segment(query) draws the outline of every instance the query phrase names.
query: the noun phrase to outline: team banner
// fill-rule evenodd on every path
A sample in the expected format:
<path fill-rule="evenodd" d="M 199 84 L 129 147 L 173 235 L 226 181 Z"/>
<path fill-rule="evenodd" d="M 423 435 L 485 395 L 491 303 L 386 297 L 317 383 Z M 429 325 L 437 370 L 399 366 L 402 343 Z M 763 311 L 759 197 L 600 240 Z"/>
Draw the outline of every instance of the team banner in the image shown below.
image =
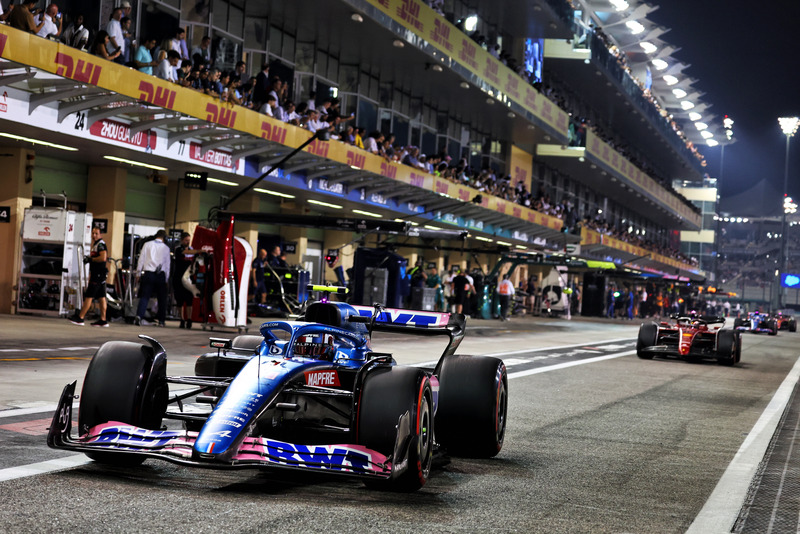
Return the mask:
<path fill-rule="evenodd" d="M 648 250 L 587 228 L 583 227 L 581 231 L 581 246 L 602 245 L 619 250 L 638 257 L 648 257 L 657 262 L 662 264 L 692 272 L 699 272 L 695 267 L 672 258 L 655 253 Z"/>
<path fill-rule="evenodd" d="M 589 129 L 586 140 L 586 151 L 602 162 L 630 184 L 635 184 L 639 189 L 658 201 L 672 212 L 676 213 L 692 224 L 699 228 L 702 222 L 701 216 L 693 211 L 675 195 L 668 191 L 618 153 Z"/>
<path fill-rule="evenodd" d="M 538 118 L 566 138 L 568 130 L 568 114 L 542 95 L 528 83 L 456 27 L 434 11 L 423 0 L 366 0 L 371 4 L 410 31 L 425 40 L 477 76 L 485 80 L 511 100 Z"/>

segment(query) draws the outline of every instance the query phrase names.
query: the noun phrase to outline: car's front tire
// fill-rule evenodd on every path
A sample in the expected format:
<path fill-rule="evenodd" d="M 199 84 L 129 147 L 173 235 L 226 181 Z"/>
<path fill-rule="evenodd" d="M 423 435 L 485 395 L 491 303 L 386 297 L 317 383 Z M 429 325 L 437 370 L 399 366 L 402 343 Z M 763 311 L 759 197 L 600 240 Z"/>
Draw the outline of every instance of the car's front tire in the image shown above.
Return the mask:
<path fill-rule="evenodd" d="M 160 429 L 168 398 L 168 386 L 166 380 L 166 358 L 163 354 L 157 355 L 153 346 L 121 341 L 106 342 L 97 350 L 88 367 L 80 397 L 79 432 L 82 436 L 92 427 L 110 421 L 115 421 L 143 428 L 155 430 Z M 89 457 L 98 462 L 117 465 L 137 465 L 146 458 L 137 455 L 98 451 L 86 453 Z"/>
<path fill-rule="evenodd" d="M 394 451 L 400 417 L 408 411 L 410 418 L 411 428 L 407 467 L 405 471 L 389 481 L 369 482 L 372 487 L 397 491 L 415 491 L 425 484 L 430 473 L 433 456 L 434 434 L 433 396 L 430 380 L 424 371 L 414 368 L 393 366 L 374 370 L 367 375 L 360 393 L 356 425 L 356 443 L 390 457 Z M 395 466 L 403 459 L 393 458 Z"/>
<path fill-rule="evenodd" d="M 637 356 L 642 359 L 651 359 L 654 357 L 653 353 L 643 350 L 655 345 L 657 340 L 658 325 L 654 323 L 641 324 L 638 335 L 636 348 Z"/>

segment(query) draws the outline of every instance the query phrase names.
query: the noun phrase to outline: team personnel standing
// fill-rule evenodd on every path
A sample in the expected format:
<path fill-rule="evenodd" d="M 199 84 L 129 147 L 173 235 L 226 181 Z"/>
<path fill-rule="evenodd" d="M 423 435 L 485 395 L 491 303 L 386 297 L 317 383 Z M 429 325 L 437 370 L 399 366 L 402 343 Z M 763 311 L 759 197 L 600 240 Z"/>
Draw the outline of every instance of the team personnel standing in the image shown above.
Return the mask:
<path fill-rule="evenodd" d="M 190 234 L 182 231 L 180 244 L 174 250 L 174 257 L 175 267 L 173 277 L 173 289 L 176 305 L 179 309 L 181 318 L 179 328 L 185 328 L 190 329 L 192 326 L 192 304 L 194 296 L 183 284 L 183 277 L 185 273 L 191 265 L 195 255 L 201 251 L 190 248 Z"/>
<path fill-rule="evenodd" d="M 509 275 L 506 273 L 498 286 L 497 290 L 500 304 L 500 321 L 507 321 L 508 319 L 507 315 L 510 301 L 516 292 L 512 282 L 509 279 Z"/>
<path fill-rule="evenodd" d="M 257 304 L 266 304 L 266 287 L 265 283 L 264 270 L 268 263 L 266 249 L 261 248 L 258 253 L 258 256 L 253 260 L 251 268 L 251 284 L 254 288 L 254 302 Z"/>
<path fill-rule="evenodd" d="M 452 292 L 454 296 L 455 312 L 458 313 L 462 313 L 463 307 L 468 297 L 468 293 L 470 289 L 470 284 L 468 279 L 460 268 L 457 273 L 453 278 L 451 283 L 452 285 Z"/>
<path fill-rule="evenodd" d="M 167 282 L 170 272 L 170 250 L 164 241 L 167 233 L 162 229 L 155 234 L 154 239 L 144 244 L 138 260 L 137 271 L 141 273 L 139 290 L 140 298 L 137 311 L 136 324 L 145 325 L 152 324 L 144 319 L 150 297 L 155 289 L 158 305 L 157 316 L 158 326 L 165 326 L 168 288 Z"/>
<path fill-rule="evenodd" d="M 100 311 L 100 319 L 92 323 L 92 326 L 109 327 L 106 318 L 107 305 L 106 294 L 106 282 L 108 271 L 106 263 L 108 258 L 107 247 L 101 236 L 99 228 L 94 227 L 91 232 L 93 244 L 89 256 L 84 257 L 84 263 L 89 263 L 89 282 L 83 296 L 84 298 L 82 309 L 69 318 L 72 323 L 80 326 L 84 326 L 84 318 L 94 300 L 97 300 Z"/>

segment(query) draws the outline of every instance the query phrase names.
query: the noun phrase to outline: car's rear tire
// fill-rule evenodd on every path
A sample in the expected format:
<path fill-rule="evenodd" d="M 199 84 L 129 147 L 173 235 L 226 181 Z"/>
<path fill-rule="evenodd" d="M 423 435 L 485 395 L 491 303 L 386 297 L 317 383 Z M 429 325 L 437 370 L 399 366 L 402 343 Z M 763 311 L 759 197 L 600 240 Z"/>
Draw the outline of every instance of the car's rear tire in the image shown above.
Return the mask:
<path fill-rule="evenodd" d="M 424 371 L 415 368 L 391 366 L 374 370 L 366 376 L 359 398 L 355 442 L 389 457 L 394 453 L 398 421 L 404 413 L 409 412 L 411 430 L 407 469 L 396 478 L 386 481 L 368 481 L 368 486 L 396 491 L 414 491 L 422 487 L 427 481 L 432 464 L 434 440 L 433 396 L 430 380 Z M 395 465 L 403 459 L 393 458 Z"/>
<path fill-rule="evenodd" d="M 114 421 L 154 430 L 160 429 L 168 400 L 168 386 L 166 380 L 166 358 L 163 354 L 157 355 L 153 347 L 132 342 L 112 341 L 103 344 L 94 355 L 88 367 L 80 397 L 79 432 L 82 436 L 92 427 L 110 421 Z M 138 465 L 144 460 L 145 456 L 98 451 L 85 454 L 97 462 L 117 465 Z"/>
<path fill-rule="evenodd" d="M 797 330 L 797 325 L 796 321 L 791 321 L 789 324 L 789 332 L 796 332 Z"/>
<path fill-rule="evenodd" d="M 742 319 L 737 317 L 737 318 L 734 319 L 734 328 L 738 328 L 743 325 L 743 321 Z"/>
<path fill-rule="evenodd" d="M 657 340 L 658 325 L 654 323 L 641 324 L 638 335 L 636 348 L 637 356 L 642 359 L 652 359 L 655 354 L 644 350 L 655 345 Z"/>
<path fill-rule="evenodd" d="M 720 365 L 732 366 L 740 360 L 740 337 L 734 330 L 722 330 L 718 332 L 717 349 L 717 360 Z"/>
<path fill-rule="evenodd" d="M 449 356 L 444 359 L 438 376 L 439 382 L 439 398 L 436 415 L 436 440 L 449 454 L 466 457 L 489 458 L 496 456 L 503 446 L 507 420 L 508 396 L 508 382 L 505 364 L 499 358 L 476 356 Z"/>

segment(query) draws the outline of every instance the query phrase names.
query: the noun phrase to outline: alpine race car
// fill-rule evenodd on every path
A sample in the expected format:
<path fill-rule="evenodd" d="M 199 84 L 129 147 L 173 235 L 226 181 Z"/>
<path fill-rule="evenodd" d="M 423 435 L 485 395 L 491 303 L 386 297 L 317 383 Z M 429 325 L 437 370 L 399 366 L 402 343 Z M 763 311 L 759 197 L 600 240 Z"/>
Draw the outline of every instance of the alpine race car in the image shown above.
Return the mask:
<path fill-rule="evenodd" d="M 646 323 L 641 325 L 638 335 L 636 349 L 638 358 L 651 359 L 656 355 L 677 357 L 689 360 L 714 359 L 721 365 L 732 366 L 741 360 L 741 339 L 738 331 L 722 328 L 726 318 L 711 316 L 684 316 L 682 317 L 673 317 L 674 322 Z"/>
<path fill-rule="evenodd" d="M 758 311 L 751 312 L 744 318 L 736 318 L 734 321 L 734 329 L 738 331 L 747 331 L 757 333 L 767 332 L 770 335 L 777 335 L 778 331 L 778 322 L 768 314 Z"/>
<path fill-rule="evenodd" d="M 358 306 L 325 301 L 309 304 L 302 320 L 277 320 L 263 323 L 259 336 L 245 335 L 230 339 L 211 338 L 211 346 L 217 350 L 198 357 L 194 376 L 167 376 L 167 353 L 155 339 L 140 334 L 143 343 L 112 341 L 101 345 L 89 364 L 80 396 L 77 436 L 71 434 L 76 381 L 65 386 L 46 439 L 50 447 L 83 452 L 99 463 L 134 466 L 151 457 L 189 466 L 220 468 L 268 468 L 313 471 L 362 478 L 369 486 L 411 492 L 424 485 L 430 473 L 434 454 L 489 458 L 500 452 L 505 436 L 507 405 L 507 372 L 501 359 L 454 354 L 465 333 L 465 315 Z M 391 354 L 371 350 L 371 333 L 379 331 L 446 336 L 450 339 L 436 365 L 430 368 L 399 366 Z M 187 391 L 170 392 L 170 385 L 191 388 Z"/>
<path fill-rule="evenodd" d="M 780 310 L 772 314 L 772 318 L 775 322 L 778 330 L 787 330 L 790 332 L 797 332 L 797 325 L 796 320 L 794 316 L 791 312 Z"/>

